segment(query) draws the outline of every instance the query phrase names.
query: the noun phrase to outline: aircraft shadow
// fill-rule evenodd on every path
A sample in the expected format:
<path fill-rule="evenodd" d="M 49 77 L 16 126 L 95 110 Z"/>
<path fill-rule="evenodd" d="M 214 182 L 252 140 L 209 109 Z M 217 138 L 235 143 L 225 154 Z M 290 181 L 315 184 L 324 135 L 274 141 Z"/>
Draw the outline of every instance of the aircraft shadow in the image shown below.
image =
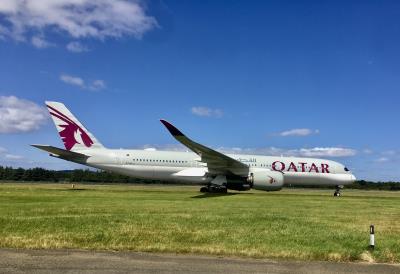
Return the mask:
<path fill-rule="evenodd" d="M 72 188 L 74 189 L 70 188 L 56 188 L 52 189 L 46 189 L 49 191 L 84 191 L 89 190 L 91 189 L 81 188 Z"/>
<path fill-rule="evenodd" d="M 68 191 L 83 191 L 88 189 L 82 188 L 71 188 L 69 189 L 65 189 Z"/>
<path fill-rule="evenodd" d="M 190 197 L 193 198 L 197 199 L 208 198 L 221 197 L 226 196 L 239 195 L 254 194 L 252 193 L 205 193 L 198 195 Z"/>

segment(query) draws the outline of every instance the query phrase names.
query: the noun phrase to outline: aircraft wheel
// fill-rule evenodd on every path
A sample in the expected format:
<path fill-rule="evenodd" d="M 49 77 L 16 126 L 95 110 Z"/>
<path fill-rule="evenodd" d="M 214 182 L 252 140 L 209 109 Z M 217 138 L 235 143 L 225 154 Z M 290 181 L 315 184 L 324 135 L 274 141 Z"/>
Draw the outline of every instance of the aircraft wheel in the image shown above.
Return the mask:
<path fill-rule="evenodd" d="M 335 191 L 334 193 L 334 197 L 339 197 L 342 195 L 340 194 L 342 193 L 338 192 Z"/>
<path fill-rule="evenodd" d="M 209 192 L 209 191 L 208 187 L 201 187 L 200 190 L 200 192 L 205 193 Z"/>
<path fill-rule="evenodd" d="M 341 195 L 341 189 L 344 187 L 339 185 L 337 186 L 336 186 L 334 194 L 335 197 L 340 197 Z"/>
<path fill-rule="evenodd" d="M 220 187 L 218 188 L 217 188 L 213 191 L 216 193 L 227 193 L 227 188 L 225 187 Z"/>

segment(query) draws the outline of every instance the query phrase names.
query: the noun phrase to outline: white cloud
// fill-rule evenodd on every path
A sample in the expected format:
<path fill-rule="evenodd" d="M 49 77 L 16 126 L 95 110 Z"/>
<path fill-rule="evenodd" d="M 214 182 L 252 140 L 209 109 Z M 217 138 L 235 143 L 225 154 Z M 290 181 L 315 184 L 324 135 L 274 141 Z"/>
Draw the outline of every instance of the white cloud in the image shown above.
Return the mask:
<path fill-rule="evenodd" d="M 311 157 L 344 157 L 353 156 L 356 154 L 356 150 L 347 148 L 335 147 L 317 147 L 313 148 L 303 148 L 299 150 L 299 154 L 302 156 Z"/>
<path fill-rule="evenodd" d="M 238 154 L 252 154 L 256 155 L 279 156 L 308 157 L 348 157 L 356 155 L 357 151 L 353 149 L 337 147 L 319 147 L 311 148 L 289 149 L 278 148 L 274 147 L 254 148 L 227 147 L 226 147 L 221 147 L 217 148 L 213 148 L 223 153 Z M 182 151 L 188 151 L 188 148 L 180 144 L 168 144 L 164 145 L 151 144 L 140 147 L 140 149 L 153 148 L 163 151 L 163 150 Z"/>
<path fill-rule="evenodd" d="M 89 49 L 81 43 L 77 41 L 75 41 L 68 43 L 66 46 L 67 50 L 72 51 L 70 52 L 78 53 L 85 52 L 89 51 Z"/>
<path fill-rule="evenodd" d="M 377 162 L 386 162 L 390 160 L 386 157 L 381 157 L 375 160 Z"/>
<path fill-rule="evenodd" d="M 199 116 L 206 117 L 214 117 L 219 118 L 223 116 L 223 111 L 219 109 L 213 109 L 206 107 L 198 106 L 194 106 L 196 107 L 192 107 L 191 110 L 192 114 Z"/>
<path fill-rule="evenodd" d="M 24 157 L 20 155 L 8 154 L 7 153 L 4 157 L 9 160 L 19 160 L 24 159 Z"/>
<path fill-rule="evenodd" d="M 297 128 L 299 129 L 294 129 L 288 130 L 278 133 L 278 135 L 283 137 L 292 136 L 306 136 L 314 134 L 319 134 L 319 130 L 318 129 L 314 130 L 306 128 Z"/>
<path fill-rule="evenodd" d="M 311 148 L 289 149 L 285 149 L 273 147 L 259 148 L 226 148 L 222 147 L 217 150 L 219 150 L 226 153 L 243 154 L 269 155 L 274 156 L 282 156 L 305 157 L 347 157 L 356 155 L 357 151 L 353 149 L 337 147 L 319 147 Z"/>
<path fill-rule="evenodd" d="M 98 90 L 106 88 L 106 85 L 104 81 L 102 80 L 95 80 L 90 84 L 89 89 L 96 90 Z"/>
<path fill-rule="evenodd" d="M 374 153 L 373 150 L 372 150 L 368 148 L 364 149 L 361 151 L 365 154 L 373 154 Z"/>
<path fill-rule="evenodd" d="M 155 144 L 146 144 L 136 148 L 141 149 L 145 149 L 143 150 L 150 149 L 154 149 L 164 151 L 188 151 L 188 148 L 185 146 L 179 143 L 177 144 L 165 144 L 161 145 Z"/>
<path fill-rule="evenodd" d="M 2 0 L 0 4 L 0 10 L 6 12 L 15 13 L 17 10 L 18 1 L 14 0 Z"/>
<path fill-rule="evenodd" d="M 6 148 L 0 147 L 0 159 L 13 160 L 20 160 L 24 158 L 23 156 L 12 154 L 6 153 L 9 151 Z"/>
<path fill-rule="evenodd" d="M 387 150 L 380 153 L 383 155 L 393 156 L 396 155 L 396 151 L 394 150 Z"/>
<path fill-rule="evenodd" d="M 140 40 L 143 34 L 158 26 L 156 19 L 146 14 L 145 8 L 140 1 L 120 0 L 9 0 L 0 0 L 0 14 L 3 18 L 0 22 L 0 34 L 4 37 L 9 37 L 18 41 L 26 41 L 31 40 L 31 37 L 42 35 L 44 40 L 45 35 L 49 32 L 65 34 L 74 39 L 87 38 L 91 38 L 103 40 L 107 38 L 119 38 L 125 36 L 132 36 Z"/>
<path fill-rule="evenodd" d="M 91 81 L 92 82 L 87 82 L 83 79 L 81 77 L 69 75 L 67 74 L 61 74 L 60 76 L 60 80 L 67 84 L 76 86 L 83 89 L 87 89 L 95 91 L 99 90 L 104 89 L 106 88 L 106 84 L 104 80 L 99 80 L 99 79 Z"/>
<path fill-rule="evenodd" d="M 77 86 L 83 88 L 85 87 L 85 83 L 83 79 L 79 77 L 69 75 L 65 74 L 63 74 L 60 76 L 60 80 L 68 84 Z"/>
<path fill-rule="evenodd" d="M 0 133 L 12 133 L 27 132 L 39 129 L 43 125 L 47 122 L 48 118 L 48 114 L 45 108 L 40 106 L 33 102 L 23 99 L 18 98 L 14 96 L 0 96 Z"/>
<path fill-rule="evenodd" d="M 37 48 L 42 49 L 47 48 L 53 46 L 53 44 L 49 42 L 38 36 L 35 36 L 31 38 L 31 43 Z"/>

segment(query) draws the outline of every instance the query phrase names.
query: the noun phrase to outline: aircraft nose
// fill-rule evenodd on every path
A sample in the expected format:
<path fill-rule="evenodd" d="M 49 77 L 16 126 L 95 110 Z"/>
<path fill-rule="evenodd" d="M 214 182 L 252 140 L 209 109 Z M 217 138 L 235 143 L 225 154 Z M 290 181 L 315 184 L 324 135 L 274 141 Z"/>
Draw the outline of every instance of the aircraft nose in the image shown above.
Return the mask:
<path fill-rule="evenodd" d="M 350 179 L 353 183 L 354 182 L 356 181 L 356 177 L 352 174 L 350 175 Z"/>

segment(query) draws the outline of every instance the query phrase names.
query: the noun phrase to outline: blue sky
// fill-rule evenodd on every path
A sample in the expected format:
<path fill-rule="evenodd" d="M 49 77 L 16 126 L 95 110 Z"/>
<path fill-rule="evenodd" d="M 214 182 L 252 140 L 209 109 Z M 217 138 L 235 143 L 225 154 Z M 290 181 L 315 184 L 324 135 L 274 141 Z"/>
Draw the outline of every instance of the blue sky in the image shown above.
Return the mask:
<path fill-rule="evenodd" d="M 195 140 L 215 148 L 253 153 L 310 156 L 333 159 L 349 166 L 358 178 L 372 180 L 400 180 L 399 114 L 400 92 L 400 1 L 283 1 L 128 1 L 84 0 L 76 7 L 73 0 L 14 1 L 4 0 L 0 4 L 0 157 L 2 165 L 64 169 L 77 166 L 50 157 L 30 147 L 31 142 L 63 146 L 48 116 L 42 109 L 44 100 L 63 101 L 70 109 L 105 146 L 112 148 L 173 147 L 176 143 L 159 122 L 160 117 L 169 120 Z"/>

